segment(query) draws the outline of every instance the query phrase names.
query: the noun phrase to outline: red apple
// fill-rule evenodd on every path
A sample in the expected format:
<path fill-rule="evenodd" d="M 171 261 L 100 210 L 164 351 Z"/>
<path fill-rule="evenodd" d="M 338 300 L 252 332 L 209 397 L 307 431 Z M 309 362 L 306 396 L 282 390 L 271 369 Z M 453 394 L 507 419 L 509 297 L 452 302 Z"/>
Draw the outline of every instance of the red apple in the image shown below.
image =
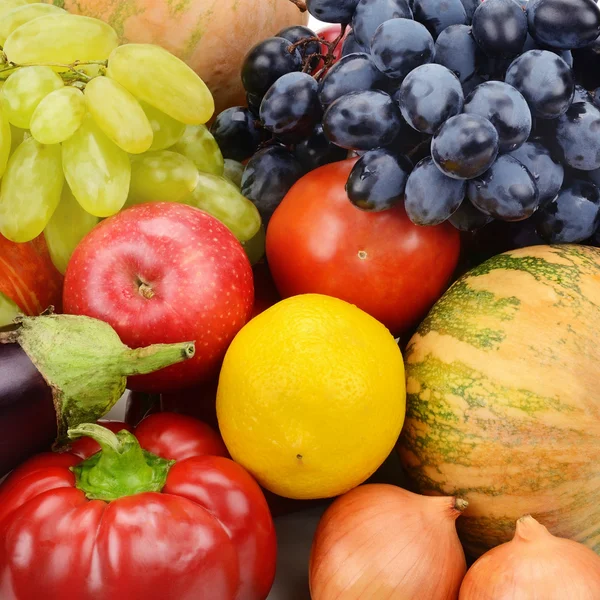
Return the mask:
<path fill-rule="evenodd" d="M 0 235 L 0 292 L 15 303 L 25 315 L 36 316 L 53 305 L 56 311 L 60 311 L 63 281 L 63 277 L 53 265 L 43 235 L 27 243 L 14 243 Z"/>
<path fill-rule="evenodd" d="M 215 376 L 230 342 L 250 317 L 253 305 L 253 279 L 251 266 L 242 247 L 230 231 L 212 216 L 195 208 L 174 203 L 154 203 L 133 207 L 100 223 L 80 244 L 71 258 L 65 278 L 64 307 L 66 312 L 91 316 L 108 322 L 117 332 L 124 343 L 133 348 L 159 343 L 196 341 L 196 354 L 193 359 L 152 374 L 130 378 L 128 388 L 148 392 L 166 392 L 195 386 Z"/>

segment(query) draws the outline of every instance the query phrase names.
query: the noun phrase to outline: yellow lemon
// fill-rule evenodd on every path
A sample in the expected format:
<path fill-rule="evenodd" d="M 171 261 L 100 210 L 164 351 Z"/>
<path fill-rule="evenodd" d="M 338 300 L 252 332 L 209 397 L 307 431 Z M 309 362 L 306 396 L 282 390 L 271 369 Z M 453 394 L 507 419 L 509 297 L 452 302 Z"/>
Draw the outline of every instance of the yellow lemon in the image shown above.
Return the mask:
<path fill-rule="evenodd" d="M 220 429 L 228 449 L 234 459 L 252 473 L 262 486 L 277 494 L 294 499 L 311 499 L 331 497 L 344 493 L 360 484 L 376 471 L 393 449 L 403 425 L 405 413 L 405 379 L 402 355 L 393 337 L 382 324 L 353 305 L 331 297 L 309 294 L 290 298 L 279 303 L 249 322 L 237 335 L 226 354 L 220 376 L 217 398 L 217 410 Z"/>

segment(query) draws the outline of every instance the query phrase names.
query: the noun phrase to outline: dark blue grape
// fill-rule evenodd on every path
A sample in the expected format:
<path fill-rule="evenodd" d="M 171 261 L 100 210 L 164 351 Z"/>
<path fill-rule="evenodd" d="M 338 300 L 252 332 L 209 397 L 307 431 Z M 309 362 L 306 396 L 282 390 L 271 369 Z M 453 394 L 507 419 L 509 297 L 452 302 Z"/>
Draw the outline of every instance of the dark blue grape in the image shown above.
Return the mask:
<path fill-rule="evenodd" d="M 338 99 L 330 105 L 323 117 L 323 125 L 326 135 L 332 142 L 341 147 L 352 150 L 369 150 L 390 144 L 397 136 L 401 128 L 402 122 L 400 113 L 396 104 L 389 95 L 381 91 L 362 91 L 347 94 Z"/>
<path fill-rule="evenodd" d="M 370 49 L 371 41 L 378 27 L 383 23 L 391 19 L 400 18 L 412 19 L 413 15 L 407 0 L 360 0 L 355 11 L 352 23 L 352 28 L 357 42 Z"/>
<path fill-rule="evenodd" d="M 241 72 L 242 82 L 246 91 L 262 98 L 275 81 L 288 73 L 302 70 L 302 56 L 297 49 L 290 52 L 290 40 L 278 37 L 270 37 L 254 46 L 246 56 L 243 63 Z"/>
<path fill-rule="evenodd" d="M 446 221 L 460 206 L 465 196 L 466 190 L 466 182 L 462 180 L 452 179 L 443 174 L 437 167 L 430 156 L 419 162 L 409 176 L 405 192 L 405 209 L 410 220 L 417 225 L 426 226 L 436 225 Z"/>
<path fill-rule="evenodd" d="M 444 30 L 438 37 L 435 44 L 435 62 L 444 66 L 456 74 L 460 81 L 463 85 L 475 77 L 478 59 L 481 52 L 472 35 L 471 28 L 465 25 L 452 25 Z"/>
<path fill-rule="evenodd" d="M 295 155 L 306 172 L 311 171 L 326 164 L 339 161 L 345 159 L 347 155 L 347 151 L 331 143 L 326 137 L 321 124 L 317 124 L 311 136 L 297 144 L 295 148 Z"/>
<path fill-rule="evenodd" d="M 249 110 L 258 118 L 260 107 L 262 100 L 262 96 L 258 96 L 253 94 L 247 93 L 246 95 L 247 103 Z"/>
<path fill-rule="evenodd" d="M 519 91 L 506 83 L 495 81 L 491 81 L 479 85 L 465 101 L 464 113 L 480 115 L 492 122 L 498 132 L 500 148 L 500 153 L 509 152 L 517 148 L 527 140 L 531 132 L 532 124 L 531 114 L 526 101 Z"/>
<path fill-rule="evenodd" d="M 555 200 L 539 211 L 537 218 L 537 228 L 540 235 L 549 243 L 557 244 L 562 243 L 574 243 L 583 241 L 592 236 L 597 230 L 600 224 L 600 191 L 596 185 L 588 181 L 575 180 L 562 189 Z"/>
<path fill-rule="evenodd" d="M 314 78 L 306 73 L 290 73 L 281 77 L 275 82 L 264 96 L 260 109 L 260 117 L 264 127 L 276 136 L 281 138 L 288 142 L 300 140 L 309 135 L 321 116 L 321 108 L 318 95 L 318 84 Z"/>
<path fill-rule="evenodd" d="M 527 38 L 522 51 L 523 53 L 532 50 L 547 50 L 552 52 L 556 54 L 562 58 L 567 64 L 572 69 L 574 65 L 573 53 L 569 50 L 563 50 L 551 48 L 538 44 L 528 32 Z"/>
<path fill-rule="evenodd" d="M 409 125 L 420 132 L 432 134 L 446 121 L 462 111 L 464 102 L 464 96 L 460 82 L 456 76 L 447 68 L 437 64 L 427 64 L 414 69 L 403 81 L 397 99 L 402 115 Z"/>
<path fill-rule="evenodd" d="M 600 88 L 598 88 L 592 93 L 594 94 L 590 94 L 590 95 L 592 99 L 592 103 L 598 108 L 600 108 Z"/>
<path fill-rule="evenodd" d="M 262 134 L 256 116 L 247 108 L 239 106 L 226 109 L 217 116 L 211 127 L 211 133 L 217 142 L 224 157 L 238 161 L 247 160 L 256 150 L 261 142 Z"/>
<path fill-rule="evenodd" d="M 585 171 L 590 171 L 600 168 L 600 110 L 590 103 L 583 102 L 573 104 L 564 115 L 558 119 L 556 130 L 556 142 L 561 150 L 566 163 L 573 168 Z"/>
<path fill-rule="evenodd" d="M 376 31 L 372 40 L 371 49 L 373 60 L 379 70 L 389 77 L 399 79 L 404 77 L 417 67 L 433 60 L 435 50 L 433 38 L 423 25 L 415 21 L 407 19 L 392 19 L 382 24 Z"/>
<path fill-rule="evenodd" d="M 285 28 L 276 34 L 277 36 L 288 40 L 293 44 L 316 37 L 316 33 L 309 28 L 304 26 L 297 25 Z M 321 53 L 322 50 L 319 41 L 309 41 L 298 46 L 298 49 L 303 59 L 306 59 L 312 55 Z M 318 57 L 313 57 L 311 65 L 315 67 L 318 62 Z"/>
<path fill-rule="evenodd" d="M 425 26 L 429 31 L 434 39 L 448 26 L 467 23 L 467 15 L 461 0 L 415 0 L 412 7 L 414 18 Z"/>
<path fill-rule="evenodd" d="M 469 182 L 467 194 L 470 200 L 477 209 L 499 220 L 506 221 L 518 221 L 523 220 L 531 216 L 539 206 L 539 191 L 532 175 L 524 165 L 510 155 L 501 155 L 485 174 Z"/>
<path fill-rule="evenodd" d="M 304 173 L 302 166 L 290 151 L 280 146 L 271 146 L 256 153 L 249 161 L 243 173 L 241 190 L 242 194 L 256 205 L 265 224 L 268 221 L 291 187 Z"/>
<path fill-rule="evenodd" d="M 529 171 L 536 182 L 539 193 L 540 207 L 554 199 L 558 193 L 564 181 L 564 167 L 558 162 L 554 160 L 549 150 L 539 142 L 535 141 L 525 142 L 521 147 L 509 154 L 523 164 Z"/>
<path fill-rule="evenodd" d="M 493 218 L 483 213 L 473 206 L 469 199 L 465 198 L 459 208 L 449 217 L 449 221 L 457 230 L 464 232 L 473 232 L 481 229 L 493 221 Z"/>
<path fill-rule="evenodd" d="M 584 102 L 593 102 L 592 94 L 581 85 L 576 83 L 575 88 L 573 100 L 573 103 Z"/>
<path fill-rule="evenodd" d="M 408 158 L 385 149 L 375 149 L 364 154 L 353 167 L 346 186 L 346 191 L 351 202 L 359 208 L 366 211 L 377 212 L 389 209 L 402 200 L 406 183 L 413 166 Z"/>
<path fill-rule="evenodd" d="M 337 23 L 348 24 L 351 20 L 359 0 L 306 0 L 308 12 L 314 17 L 322 21 L 330 23 Z"/>
<path fill-rule="evenodd" d="M 355 53 L 369 53 L 370 49 L 365 47 L 358 43 L 358 42 L 353 31 L 350 31 L 343 41 L 342 46 L 342 57 Z"/>
<path fill-rule="evenodd" d="M 574 83 L 572 73 L 565 61 L 552 52 L 540 50 L 532 50 L 526 52 L 514 60 L 507 71 L 505 81 L 520 91 L 527 101 L 533 116 L 548 119 L 554 119 L 565 113 L 571 104 L 574 93 Z"/>
<path fill-rule="evenodd" d="M 467 19 L 466 23 L 470 26 L 475 11 L 481 2 L 481 0 L 461 0 L 462 3 L 465 10 L 466 15 Z"/>
<path fill-rule="evenodd" d="M 327 106 L 339 98 L 350 92 L 363 91 L 374 89 L 384 78 L 383 74 L 378 70 L 370 55 L 365 53 L 356 53 L 341 58 L 328 72 L 322 80 L 319 87 L 319 97 L 323 106 Z"/>
<path fill-rule="evenodd" d="M 491 122 L 484 118 L 477 115 L 460 114 L 449 119 L 434 136 L 431 145 L 431 154 L 434 161 L 440 170 L 450 177 L 457 179 L 472 179 L 486 172 L 495 161 L 499 151 L 499 139 L 497 131 Z"/>
<path fill-rule="evenodd" d="M 528 3 L 527 16 L 530 34 L 539 42 L 553 48 L 564 49 L 582 48 L 593 42 L 600 34 L 600 10 L 594 0 L 532 0 Z"/>
<path fill-rule="evenodd" d="M 486 0 L 479 5 L 473 16 L 472 25 L 474 38 L 485 53 L 492 57 L 508 58 L 516 56 L 522 51 L 527 35 L 527 19 L 521 7 L 513 0 Z"/>

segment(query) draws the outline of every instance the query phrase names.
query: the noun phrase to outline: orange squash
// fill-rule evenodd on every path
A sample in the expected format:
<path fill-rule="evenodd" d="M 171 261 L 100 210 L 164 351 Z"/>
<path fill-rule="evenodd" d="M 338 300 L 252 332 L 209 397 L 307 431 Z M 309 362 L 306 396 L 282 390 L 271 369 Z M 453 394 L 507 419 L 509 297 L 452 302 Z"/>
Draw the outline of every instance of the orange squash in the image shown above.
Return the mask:
<path fill-rule="evenodd" d="M 117 32 L 123 42 L 152 43 L 162 46 L 185 61 L 201 76 L 214 95 L 217 113 L 230 106 L 242 104 L 246 101 L 240 78 L 240 67 L 246 54 L 252 46 L 287 26 L 307 23 L 308 13 L 301 13 L 297 7 L 288 0 L 42 0 L 72 12 L 100 19 L 110 24 Z"/>

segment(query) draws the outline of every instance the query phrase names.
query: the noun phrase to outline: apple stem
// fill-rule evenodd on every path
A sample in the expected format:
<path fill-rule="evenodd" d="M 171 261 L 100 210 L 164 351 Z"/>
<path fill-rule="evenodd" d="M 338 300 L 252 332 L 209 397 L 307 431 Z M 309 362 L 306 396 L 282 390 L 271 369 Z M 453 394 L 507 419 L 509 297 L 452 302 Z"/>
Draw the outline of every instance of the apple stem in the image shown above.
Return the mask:
<path fill-rule="evenodd" d="M 141 295 L 146 299 L 150 300 L 151 299 L 155 296 L 155 293 L 151 286 L 143 282 L 142 281 L 139 285 L 138 290 Z"/>

